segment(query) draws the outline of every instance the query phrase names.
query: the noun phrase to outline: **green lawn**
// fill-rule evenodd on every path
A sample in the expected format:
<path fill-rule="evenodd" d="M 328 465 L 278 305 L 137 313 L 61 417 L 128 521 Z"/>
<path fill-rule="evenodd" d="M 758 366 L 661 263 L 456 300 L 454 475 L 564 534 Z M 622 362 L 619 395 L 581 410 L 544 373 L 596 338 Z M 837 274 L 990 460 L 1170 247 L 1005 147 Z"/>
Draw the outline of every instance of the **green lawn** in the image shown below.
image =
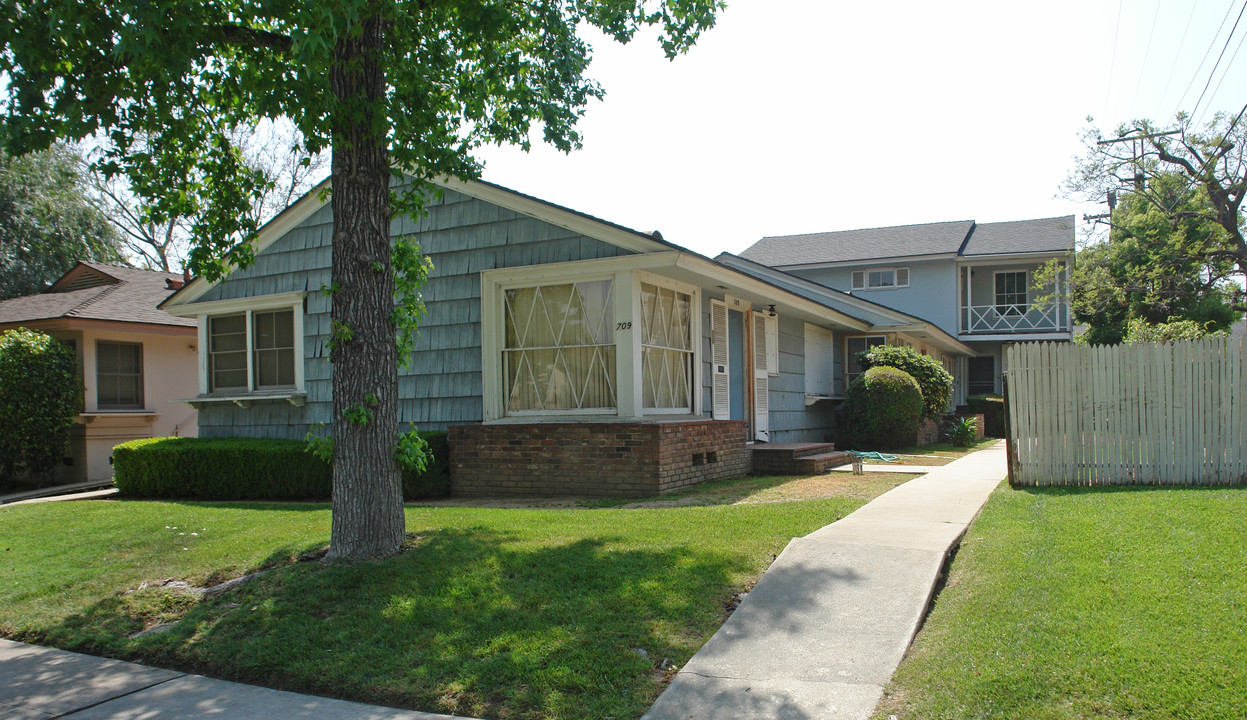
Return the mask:
<path fill-rule="evenodd" d="M 1148 489 L 1138 488 L 1010 490 L 999 489 L 971 528 L 954 562 L 948 583 L 920 635 L 889 686 L 876 718 L 962 719 L 1193 718 L 1212 720 L 1243 716 L 1247 703 L 1247 489 Z"/>
<path fill-rule="evenodd" d="M 530 510 L 413 506 L 407 512 L 410 547 L 396 558 L 353 566 L 293 560 L 327 543 L 330 516 L 326 506 L 103 501 L 0 507 L 0 636 L 92 652 L 288 689 L 427 710 L 499 718 L 636 718 L 648 708 L 671 671 L 662 661 L 682 665 L 724 620 L 734 594 L 751 584 L 792 537 L 809 533 L 864 504 L 864 497 L 844 497 L 804 501 L 635 509 Z M 173 578 L 202 586 L 265 567 L 275 568 L 260 579 L 209 601 L 158 585 Z M 127 636 L 153 624 L 181 619 L 168 633 L 131 639 Z"/>

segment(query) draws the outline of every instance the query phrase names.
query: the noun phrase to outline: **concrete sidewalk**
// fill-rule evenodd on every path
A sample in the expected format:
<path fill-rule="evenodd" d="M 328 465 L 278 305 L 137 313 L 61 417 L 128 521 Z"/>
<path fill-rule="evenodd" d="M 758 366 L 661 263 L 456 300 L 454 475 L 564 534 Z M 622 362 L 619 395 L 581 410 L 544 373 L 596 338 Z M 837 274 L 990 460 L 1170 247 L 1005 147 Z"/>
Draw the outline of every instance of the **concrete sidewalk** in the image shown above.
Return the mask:
<path fill-rule="evenodd" d="M 684 667 L 642 720 L 688 720 L 735 718 L 794 720 L 810 718 L 868 718 L 924 617 L 945 558 L 996 487 L 1007 476 L 1003 443 L 930 471 L 882 495 L 845 518 L 790 543 L 722 627 Z"/>
<path fill-rule="evenodd" d="M 7 720 L 51 720 L 58 717 L 73 720 L 192 720 L 200 718 L 227 718 L 231 720 L 449 720 L 449 716 L 387 708 L 263 688 L 58 650 L 0 640 L 0 718 Z"/>

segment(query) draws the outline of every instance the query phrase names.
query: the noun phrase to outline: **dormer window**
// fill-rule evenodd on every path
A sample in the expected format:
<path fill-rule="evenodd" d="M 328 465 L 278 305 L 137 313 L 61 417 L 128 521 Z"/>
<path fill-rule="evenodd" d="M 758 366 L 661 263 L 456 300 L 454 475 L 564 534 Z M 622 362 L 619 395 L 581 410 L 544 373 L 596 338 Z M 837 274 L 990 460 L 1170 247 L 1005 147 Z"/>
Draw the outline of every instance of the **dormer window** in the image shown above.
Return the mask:
<path fill-rule="evenodd" d="M 887 289 L 909 287 L 909 269 L 905 266 L 895 268 L 879 268 L 867 270 L 859 270 L 851 272 L 851 290 L 861 290 Z"/>

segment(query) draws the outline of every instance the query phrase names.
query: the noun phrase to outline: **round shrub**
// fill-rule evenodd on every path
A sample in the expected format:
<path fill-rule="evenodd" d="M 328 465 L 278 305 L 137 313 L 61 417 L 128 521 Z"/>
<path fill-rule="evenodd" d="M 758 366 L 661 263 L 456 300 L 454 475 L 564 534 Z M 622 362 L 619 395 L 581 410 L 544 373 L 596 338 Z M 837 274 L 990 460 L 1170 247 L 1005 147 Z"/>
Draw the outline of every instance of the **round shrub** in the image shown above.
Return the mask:
<path fill-rule="evenodd" d="M 922 416 L 937 421 L 946 413 L 953 391 L 953 378 L 936 359 L 919 353 L 911 348 L 899 346 L 877 346 L 857 357 L 863 368 L 884 366 L 898 369 L 908 374 L 917 382 L 923 397 L 923 405 Z"/>
<path fill-rule="evenodd" d="M 43 333 L 18 328 L 0 333 L 0 487 L 8 486 L 23 470 L 37 475 L 49 471 L 64 457 L 74 419 L 80 410 L 81 390 L 74 351 L 70 346 Z"/>
<path fill-rule="evenodd" d="M 891 367 L 879 366 L 868 370 L 850 386 L 841 415 L 841 435 L 855 450 L 889 450 L 914 444 L 923 406 L 923 397 L 918 384 L 908 373 Z"/>

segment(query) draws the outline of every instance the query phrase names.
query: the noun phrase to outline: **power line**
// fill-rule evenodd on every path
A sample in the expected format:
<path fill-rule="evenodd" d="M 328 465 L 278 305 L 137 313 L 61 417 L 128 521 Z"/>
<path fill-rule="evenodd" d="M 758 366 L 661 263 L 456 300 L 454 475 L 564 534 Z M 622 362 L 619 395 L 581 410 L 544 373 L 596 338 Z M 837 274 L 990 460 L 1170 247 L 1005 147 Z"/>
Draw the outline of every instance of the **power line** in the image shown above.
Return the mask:
<path fill-rule="evenodd" d="M 1234 25 L 1229 34 L 1218 58 L 1214 65 L 1204 88 L 1191 111 L 1193 117 L 1202 100 L 1209 86 L 1217 68 L 1230 42 L 1244 11 L 1247 11 L 1247 0 L 1245 0 Z"/>
<path fill-rule="evenodd" d="M 1224 25 L 1233 7 L 1234 0 L 1231 0 L 1226 12 L 1210 44 L 1178 102 L 1172 115 L 1176 115 L 1181 108 L 1183 102 L 1197 78 L 1204 63 L 1215 44 L 1215 41 Z"/>
<path fill-rule="evenodd" d="M 1219 90 L 1230 70 L 1239 51 L 1242 47 L 1244 43 L 1244 39 L 1247 39 L 1247 32 L 1240 39 L 1240 41 L 1235 51 L 1223 72 L 1222 76 L 1212 94 L 1209 98 L 1211 106 L 1212 99 L 1218 94 Z M 1206 107 L 1204 113 L 1201 113 L 1200 121 L 1203 121 L 1203 116 L 1207 111 Z"/>
<path fill-rule="evenodd" d="M 1140 71 L 1134 94 L 1131 101 L 1129 113 L 1131 117 L 1133 117 L 1139 91 L 1142 86 L 1154 33 L 1163 0 L 1157 0 L 1153 21 L 1150 32 L 1143 59 L 1140 65 Z"/>
<path fill-rule="evenodd" d="M 1117 15 L 1116 24 L 1112 54 L 1110 60 L 1110 70 L 1106 90 L 1106 96 L 1103 115 L 1107 118 L 1108 112 L 1109 102 L 1111 95 L 1113 77 L 1117 52 L 1117 46 L 1120 29 L 1120 24 L 1124 0 L 1119 0 L 1119 7 Z"/>
<path fill-rule="evenodd" d="M 1177 52 L 1165 85 L 1160 98 L 1160 104 L 1163 108 L 1164 100 L 1178 64 L 1177 59 L 1181 57 L 1182 52 L 1199 0 L 1195 0 L 1191 5 L 1191 9 Z"/>

